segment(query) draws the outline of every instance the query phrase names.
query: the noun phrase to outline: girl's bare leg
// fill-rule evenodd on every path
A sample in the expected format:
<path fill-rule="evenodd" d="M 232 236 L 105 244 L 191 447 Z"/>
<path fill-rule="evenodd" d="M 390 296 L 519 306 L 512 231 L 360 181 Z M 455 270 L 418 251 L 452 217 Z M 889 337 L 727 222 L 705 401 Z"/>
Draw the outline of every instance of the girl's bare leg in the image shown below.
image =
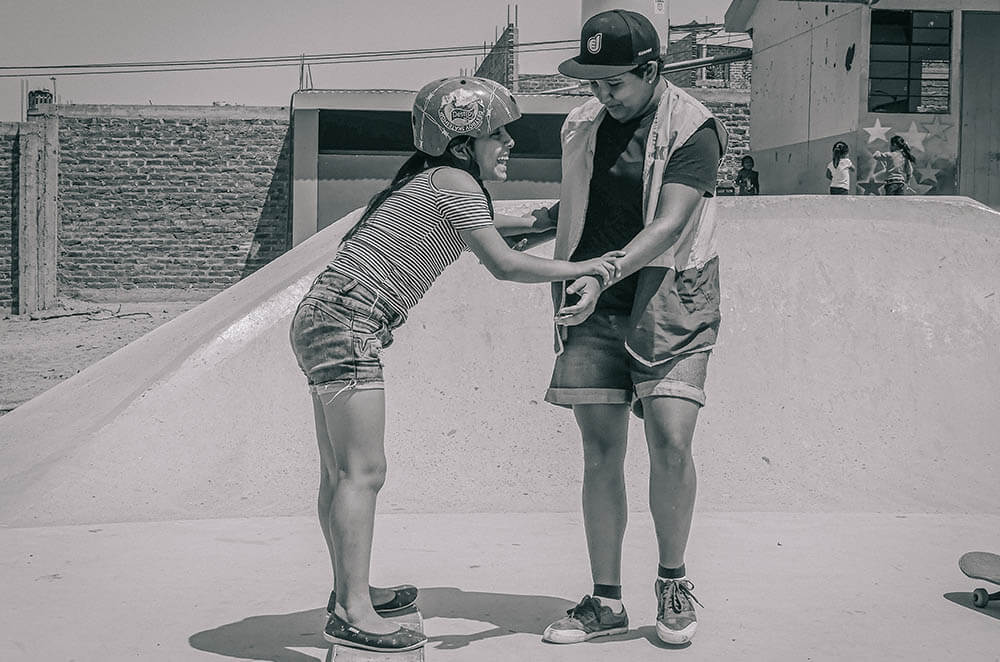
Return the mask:
<path fill-rule="evenodd" d="M 332 503 L 339 472 L 328 431 L 323 406 L 318 396 L 312 395 L 315 424 L 321 462 L 320 467 L 320 481 L 318 499 L 318 509 L 319 521 L 327 547 L 331 563 L 332 574 L 336 577 L 336 551 L 333 543 L 330 523 Z M 370 588 L 370 593 L 374 604 L 382 604 L 391 600 L 395 595 L 393 591 L 383 588 Z"/>
<path fill-rule="evenodd" d="M 375 613 L 369 591 L 369 577 L 374 518 L 377 495 L 385 480 L 386 464 L 384 449 L 385 406 L 384 391 L 380 389 L 344 390 L 330 401 L 322 403 L 322 415 L 332 453 L 321 453 L 328 475 L 325 483 L 321 481 L 320 513 L 323 507 L 322 489 L 326 488 L 332 495 L 329 504 L 327 526 L 323 529 L 331 549 L 337 597 L 336 614 L 359 629 L 380 634 L 394 632 L 399 627 Z"/>

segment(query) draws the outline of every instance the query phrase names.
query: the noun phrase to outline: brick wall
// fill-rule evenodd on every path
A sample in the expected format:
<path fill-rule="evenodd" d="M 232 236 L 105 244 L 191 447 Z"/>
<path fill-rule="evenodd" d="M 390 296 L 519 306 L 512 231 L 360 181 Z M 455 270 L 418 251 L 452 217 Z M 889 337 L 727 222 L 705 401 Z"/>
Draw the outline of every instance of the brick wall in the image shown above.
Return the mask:
<path fill-rule="evenodd" d="M 476 76 L 496 81 L 513 91 L 517 89 L 519 72 L 517 51 L 518 39 L 518 28 L 513 24 L 509 24 L 495 43 L 475 72 Z"/>
<path fill-rule="evenodd" d="M 13 311 L 16 300 L 17 276 L 16 272 L 17 230 L 17 212 L 19 203 L 18 184 L 19 171 L 18 164 L 18 144 L 19 126 L 15 123 L 0 123 L 0 314 Z"/>
<path fill-rule="evenodd" d="M 95 293 L 113 296 L 115 290 L 221 290 L 285 252 L 290 245 L 290 225 L 288 221 L 290 150 L 289 117 L 287 108 L 216 107 L 56 106 L 59 117 L 59 239 L 58 282 L 60 294 Z"/>
<path fill-rule="evenodd" d="M 58 286 L 60 295 L 82 294 L 111 299 L 125 295 L 140 296 L 145 290 L 166 298 L 193 291 L 211 293 L 223 289 L 285 252 L 290 245 L 289 198 L 290 139 L 287 108 L 69 106 L 56 108 L 59 116 L 59 233 Z M 0 124 L 0 308 L 11 310 L 17 293 L 16 271 L 18 187 L 18 124 Z M 719 186 L 732 186 L 739 160 L 749 149 L 749 101 L 746 94 L 727 90 L 691 89 L 727 126 L 731 143 L 720 172 Z"/>

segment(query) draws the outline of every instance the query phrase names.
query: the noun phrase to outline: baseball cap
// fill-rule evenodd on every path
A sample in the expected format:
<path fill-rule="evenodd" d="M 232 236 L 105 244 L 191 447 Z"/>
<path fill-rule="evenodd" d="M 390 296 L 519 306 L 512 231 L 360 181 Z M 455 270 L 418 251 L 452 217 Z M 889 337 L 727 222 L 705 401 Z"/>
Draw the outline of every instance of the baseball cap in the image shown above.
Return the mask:
<path fill-rule="evenodd" d="M 585 22 L 581 30 L 580 55 L 560 63 L 557 71 L 568 77 L 587 80 L 597 80 L 622 74 L 659 57 L 660 43 L 659 37 L 652 23 L 642 14 L 626 10 L 616 9 L 596 14 Z"/>

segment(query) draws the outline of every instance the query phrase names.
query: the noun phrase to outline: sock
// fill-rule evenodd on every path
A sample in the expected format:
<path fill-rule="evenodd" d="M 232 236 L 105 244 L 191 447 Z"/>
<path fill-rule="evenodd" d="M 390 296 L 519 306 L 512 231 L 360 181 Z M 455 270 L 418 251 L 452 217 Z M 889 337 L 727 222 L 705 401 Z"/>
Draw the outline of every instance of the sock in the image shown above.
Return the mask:
<path fill-rule="evenodd" d="M 601 604 L 610 608 L 615 613 L 620 613 L 623 607 L 621 599 L 621 585 L 594 584 L 593 597 L 597 598 Z"/>
<path fill-rule="evenodd" d="M 676 568 L 667 568 L 661 565 L 658 565 L 658 578 L 664 580 L 668 579 L 679 580 L 686 578 L 686 572 L 685 565 L 683 564 Z"/>

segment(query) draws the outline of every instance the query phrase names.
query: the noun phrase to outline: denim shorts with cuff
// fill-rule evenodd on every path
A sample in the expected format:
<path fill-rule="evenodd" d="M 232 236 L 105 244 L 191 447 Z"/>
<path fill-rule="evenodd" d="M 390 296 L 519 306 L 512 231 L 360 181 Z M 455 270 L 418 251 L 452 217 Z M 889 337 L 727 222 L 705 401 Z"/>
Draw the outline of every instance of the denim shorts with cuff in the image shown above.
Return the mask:
<path fill-rule="evenodd" d="M 702 407 L 705 403 L 704 387 L 710 350 L 683 354 L 657 365 L 647 366 L 631 355 L 625 347 L 625 339 L 629 325 L 629 315 L 608 313 L 598 310 L 580 325 L 568 327 L 568 337 L 564 342 L 564 350 L 556 359 L 550 384 L 544 399 L 553 404 L 566 407 L 588 404 L 630 404 L 634 413 L 642 418 L 641 399 L 649 397 L 675 397 L 692 401 Z"/>
<path fill-rule="evenodd" d="M 309 291 L 300 303 L 292 320 L 289 337 L 298 365 L 306 377 L 311 392 L 328 404 L 340 393 L 349 389 L 384 389 L 382 353 L 393 341 L 391 330 L 401 323 L 400 316 L 389 308 L 379 294 L 356 279 L 327 269 L 317 277 Z"/>

